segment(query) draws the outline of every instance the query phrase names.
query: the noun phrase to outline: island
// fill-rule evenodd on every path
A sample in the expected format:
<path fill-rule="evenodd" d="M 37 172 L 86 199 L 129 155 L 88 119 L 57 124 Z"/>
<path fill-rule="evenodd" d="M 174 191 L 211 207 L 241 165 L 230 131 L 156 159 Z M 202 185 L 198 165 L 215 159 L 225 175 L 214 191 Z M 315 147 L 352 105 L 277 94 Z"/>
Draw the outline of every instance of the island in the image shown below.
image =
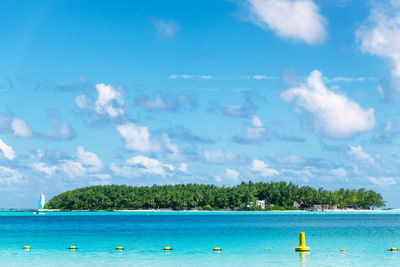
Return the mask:
<path fill-rule="evenodd" d="M 45 205 L 45 209 L 72 210 L 158 210 L 166 209 L 177 210 L 256 210 L 312 210 L 319 209 L 323 210 L 338 209 L 370 209 L 374 207 L 385 207 L 385 202 L 380 194 L 372 190 L 361 189 L 341 189 L 333 191 L 322 188 L 315 189 L 309 186 L 299 186 L 291 182 L 260 182 L 254 183 L 250 181 L 241 183 L 233 187 L 198 184 L 188 184 L 141 186 L 113 185 L 100 185 L 81 188 L 65 192 L 55 196 Z"/>

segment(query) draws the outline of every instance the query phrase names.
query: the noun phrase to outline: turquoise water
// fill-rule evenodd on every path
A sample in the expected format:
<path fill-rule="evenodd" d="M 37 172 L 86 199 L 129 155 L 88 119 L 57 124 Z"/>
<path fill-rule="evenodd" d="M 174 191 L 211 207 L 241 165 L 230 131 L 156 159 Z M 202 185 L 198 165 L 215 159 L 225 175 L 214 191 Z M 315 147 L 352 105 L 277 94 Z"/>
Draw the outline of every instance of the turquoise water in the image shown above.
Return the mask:
<path fill-rule="evenodd" d="M 80 212 L 49 212 L 44 215 L 35 215 L 23 212 L 0 212 L 0 266 L 245 266 L 400 266 L 400 252 L 384 251 L 391 247 L 400 247 L 400 213 L 314 213 L 222 212 L 218 213 L 202 212 Z M 301 231 L 306 232 L 306 241 L 312 252 L 302 255 L 294 251 Z M 161 250 L 167 245 L 175 249 L 170 252 Z M 72 245 L 79 247 L 76 251 L 71 251 L 66 248 Z M 213 252 L 212 249 L 217 246 L 222 248 L 223 252 Z M 32 246 L 28 252 L 22 248 L 26 245 Z M 114 250 L 118 246 L 124 246 L 124 251 Z M 339 252 L 343 248 L 347 248 L 348 252 Z"/>

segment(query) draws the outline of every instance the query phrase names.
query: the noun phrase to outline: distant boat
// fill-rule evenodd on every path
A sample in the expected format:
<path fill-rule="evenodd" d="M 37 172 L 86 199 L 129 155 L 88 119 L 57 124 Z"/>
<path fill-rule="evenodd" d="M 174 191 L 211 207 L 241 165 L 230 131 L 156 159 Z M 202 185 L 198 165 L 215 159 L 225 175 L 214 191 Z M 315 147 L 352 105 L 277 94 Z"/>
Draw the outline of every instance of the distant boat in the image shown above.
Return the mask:
<path fill-rule="evenodd" d="M 33 213 L 36 214 L 43 214 L 45 213 L 41 212 L 43 210 L 45 203 L 45 197 L 43 193 L 42 192 L 40 198 L 38 208 L 36 212 Z"/>

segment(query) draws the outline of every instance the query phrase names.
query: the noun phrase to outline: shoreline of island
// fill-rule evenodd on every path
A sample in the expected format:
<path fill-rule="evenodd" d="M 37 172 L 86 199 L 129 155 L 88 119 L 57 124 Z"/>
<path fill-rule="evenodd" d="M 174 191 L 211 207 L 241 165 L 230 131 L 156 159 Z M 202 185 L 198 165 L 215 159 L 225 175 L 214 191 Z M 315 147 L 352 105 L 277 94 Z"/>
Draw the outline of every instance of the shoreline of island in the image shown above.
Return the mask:
<path fill-rule="evenodd" d="M 354 209 L 346 209 L 340 210 L 342 209 L 330 210 L 319 211 L 307 210 L 269 210 L 257 211 L 235 210 L 200 210 L 196 209 L 188 210 L 159 209 L 150 209 L 146 210 L 142 209 L 134 210 L 68 210 L 50 209 L 46 209 L 42 212 L 111 212 L 109 213 L 118 212 L 124 212 L 128 213 L 133 212 L 141 212 L 146 213 L 144 212 L 159 213 L 167 212 L 174 213 L 195 213 L 199 212 L 206 213 L 263 213 L 393 213 L 400 212 L 400 207 L 399 209 L 395 209 L 379 210 L 370 210 L 362 209 L 358 210 Z"/>

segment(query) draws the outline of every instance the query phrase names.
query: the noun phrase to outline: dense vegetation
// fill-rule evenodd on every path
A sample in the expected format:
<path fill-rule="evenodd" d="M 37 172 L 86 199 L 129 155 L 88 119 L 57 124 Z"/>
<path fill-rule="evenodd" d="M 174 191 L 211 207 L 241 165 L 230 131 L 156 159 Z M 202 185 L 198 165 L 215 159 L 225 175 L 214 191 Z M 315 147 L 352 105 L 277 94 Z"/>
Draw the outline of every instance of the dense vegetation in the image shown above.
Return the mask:
<path fill-rule="evenodd" d="M 291 206 L 294 200 L 306 207 L 311 207 L 316 204 L 323 204 L 336 205 L 340 208 L 350 207 L 357 208 L 383 207 L 385 204 L 381 195 L 373 191 L 362 188 L 358 190 L 341 189 L 336 191 L 326 190 L 322 188 L 316 189 L 309 186 L 300 187 L 292 183 L 280 182 L 260 183 L 243 182 L 235 187 L 218 187 L 214 185 L 191 184 L 142 186 L 140 187 L 121 185 L 92 186 L 65 192 L 54 197 L 48 202 L 45 208 L 50 209 L 75 210 L 151 209 L 168 208 L 178 210 L 197 208 L 208 210 L 212 209 L 233 208 L 248 209 L 257 200 L 265 200 L 266 205 L 272 204 L 283 207 Z"/>

